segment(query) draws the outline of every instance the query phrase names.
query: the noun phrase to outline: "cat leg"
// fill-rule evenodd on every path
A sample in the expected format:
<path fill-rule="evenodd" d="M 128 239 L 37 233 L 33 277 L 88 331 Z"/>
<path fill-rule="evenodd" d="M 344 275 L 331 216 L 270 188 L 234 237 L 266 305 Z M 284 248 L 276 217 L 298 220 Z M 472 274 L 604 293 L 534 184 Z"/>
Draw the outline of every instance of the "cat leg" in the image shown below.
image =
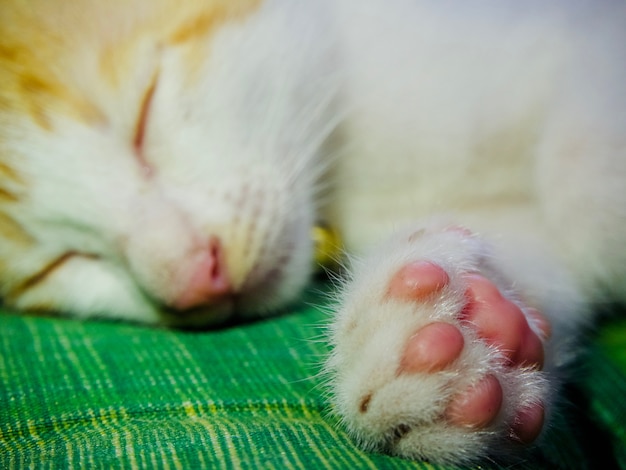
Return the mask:
<path fill-rule="evenodd" d="M 365 449 L 381 450 L 406 457 L 448 463 L 468 463 L 488 456 L 509 455 L 540 439 L 553 408 L 555 385 L 557 381 L 555 348 L 546 347 L 551 335 L 550 323 L 540 311 L 526 301 L 499 268 L 487 242 L 465 229 L 430 226 L 400 234 L 361 263 L 355 263 L 354 277 L 346 282 L 338 312 L 331 327 L 332 354 L 328 361 L 328 370 L 332 377 L 334 405 L 349 431 Z"/>

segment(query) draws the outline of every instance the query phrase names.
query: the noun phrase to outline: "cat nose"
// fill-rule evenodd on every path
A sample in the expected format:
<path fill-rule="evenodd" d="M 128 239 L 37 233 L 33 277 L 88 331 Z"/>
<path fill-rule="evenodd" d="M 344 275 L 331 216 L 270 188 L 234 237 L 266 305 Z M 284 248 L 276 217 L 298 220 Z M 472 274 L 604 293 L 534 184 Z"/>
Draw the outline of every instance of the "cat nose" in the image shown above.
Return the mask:
<path fill-rule="evenodd" d="M 215 300 L 232 292 L 232 285 L 230 281 L 224 257 L 224 251 L 222 246 L 220 240 L 214 237 L 210 239 L 207 249 L 201 252 L 192 262 L 191 274 L 187 281 L 184 282 L 182 290 L 174 300 L 172 306 L 179 310 L 185 310 L 204 305 L 209 305 Z"/>

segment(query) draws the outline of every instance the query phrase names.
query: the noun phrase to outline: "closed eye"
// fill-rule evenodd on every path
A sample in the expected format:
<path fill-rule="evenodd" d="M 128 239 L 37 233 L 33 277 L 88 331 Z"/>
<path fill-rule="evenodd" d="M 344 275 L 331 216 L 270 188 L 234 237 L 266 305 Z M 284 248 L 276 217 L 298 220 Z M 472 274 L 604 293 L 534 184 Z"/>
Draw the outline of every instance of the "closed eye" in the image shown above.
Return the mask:
<path fill-rule="evenodd" d="M 134 153 L 146 177 L 150 177 L 154 174 L 154 169 L 145 156 L 144 146 L 150 110 L 157 84 L 158 79 L 158 75 L 155 74 L 150 85 L 144 94 L 141 104 L 137 121 L 135 127 L 133 142 L 133 147 Z"/>
<path fill-rule="evenodd" d="M 10 300 L 18 298 L 24 294 L 28 290 L 35 288 L 39 285 L 44 282 L 56 271 L 66 264 L 67 262 L 76 257 L 81 257 L 94 260 L 101 258 L 97 255 L 89 253 L 82 253 L 74 251 L 68 251 L 45 265 L 38 271 L 28 277 L 6 294 L 6 299 L 10 301 Z"/>

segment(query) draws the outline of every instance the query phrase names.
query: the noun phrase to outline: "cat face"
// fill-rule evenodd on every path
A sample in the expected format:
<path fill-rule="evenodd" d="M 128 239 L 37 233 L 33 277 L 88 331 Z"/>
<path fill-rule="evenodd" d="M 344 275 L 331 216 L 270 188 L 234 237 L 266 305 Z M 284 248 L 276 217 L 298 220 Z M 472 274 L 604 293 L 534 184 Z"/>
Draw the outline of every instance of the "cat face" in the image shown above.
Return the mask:
<path fill-rule="evenodd" d="M 271 310 L 294 296 L 307 279 L 311 257 L 309 234 L 314 216 L 314 191 L 320 169 L 319 146 L 331 130 L 332 75 L 325 49 L 315 38 L 310 13 L 270 1 L 240 0 L 175 2 L 168 0 L 5 2 L 0 30 L 0 292 L 6 303 L 17 308 L 117 317 L 139 321 L 202 325 L 233 314 Z"/>

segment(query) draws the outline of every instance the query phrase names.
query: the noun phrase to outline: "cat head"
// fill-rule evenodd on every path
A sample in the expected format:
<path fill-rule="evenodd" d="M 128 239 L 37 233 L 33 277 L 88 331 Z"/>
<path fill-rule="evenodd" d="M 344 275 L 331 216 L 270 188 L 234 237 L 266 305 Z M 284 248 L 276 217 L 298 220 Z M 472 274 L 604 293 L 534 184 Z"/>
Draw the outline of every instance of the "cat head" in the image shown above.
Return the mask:
<path fill-rule="evenodd" d="M 314 219 L 316 182 L 322 170 L 321 145 L 334 126 L 332 108 L 336 88 L 332 62 L 315 13 L 279 0 L 222 0 L 177 2 L 172 0 L 61 1 L 5 2 L 0 27 L 0 293 L 7 305 L 21 309 L 65 312 L 83 316 L 99 315 L 153 323 L 200 324 L 218 321 L 235 313 L 256 314 L 276 308 L 296 295 L 307 279 L 311 262 L 310 232 Z"/>

